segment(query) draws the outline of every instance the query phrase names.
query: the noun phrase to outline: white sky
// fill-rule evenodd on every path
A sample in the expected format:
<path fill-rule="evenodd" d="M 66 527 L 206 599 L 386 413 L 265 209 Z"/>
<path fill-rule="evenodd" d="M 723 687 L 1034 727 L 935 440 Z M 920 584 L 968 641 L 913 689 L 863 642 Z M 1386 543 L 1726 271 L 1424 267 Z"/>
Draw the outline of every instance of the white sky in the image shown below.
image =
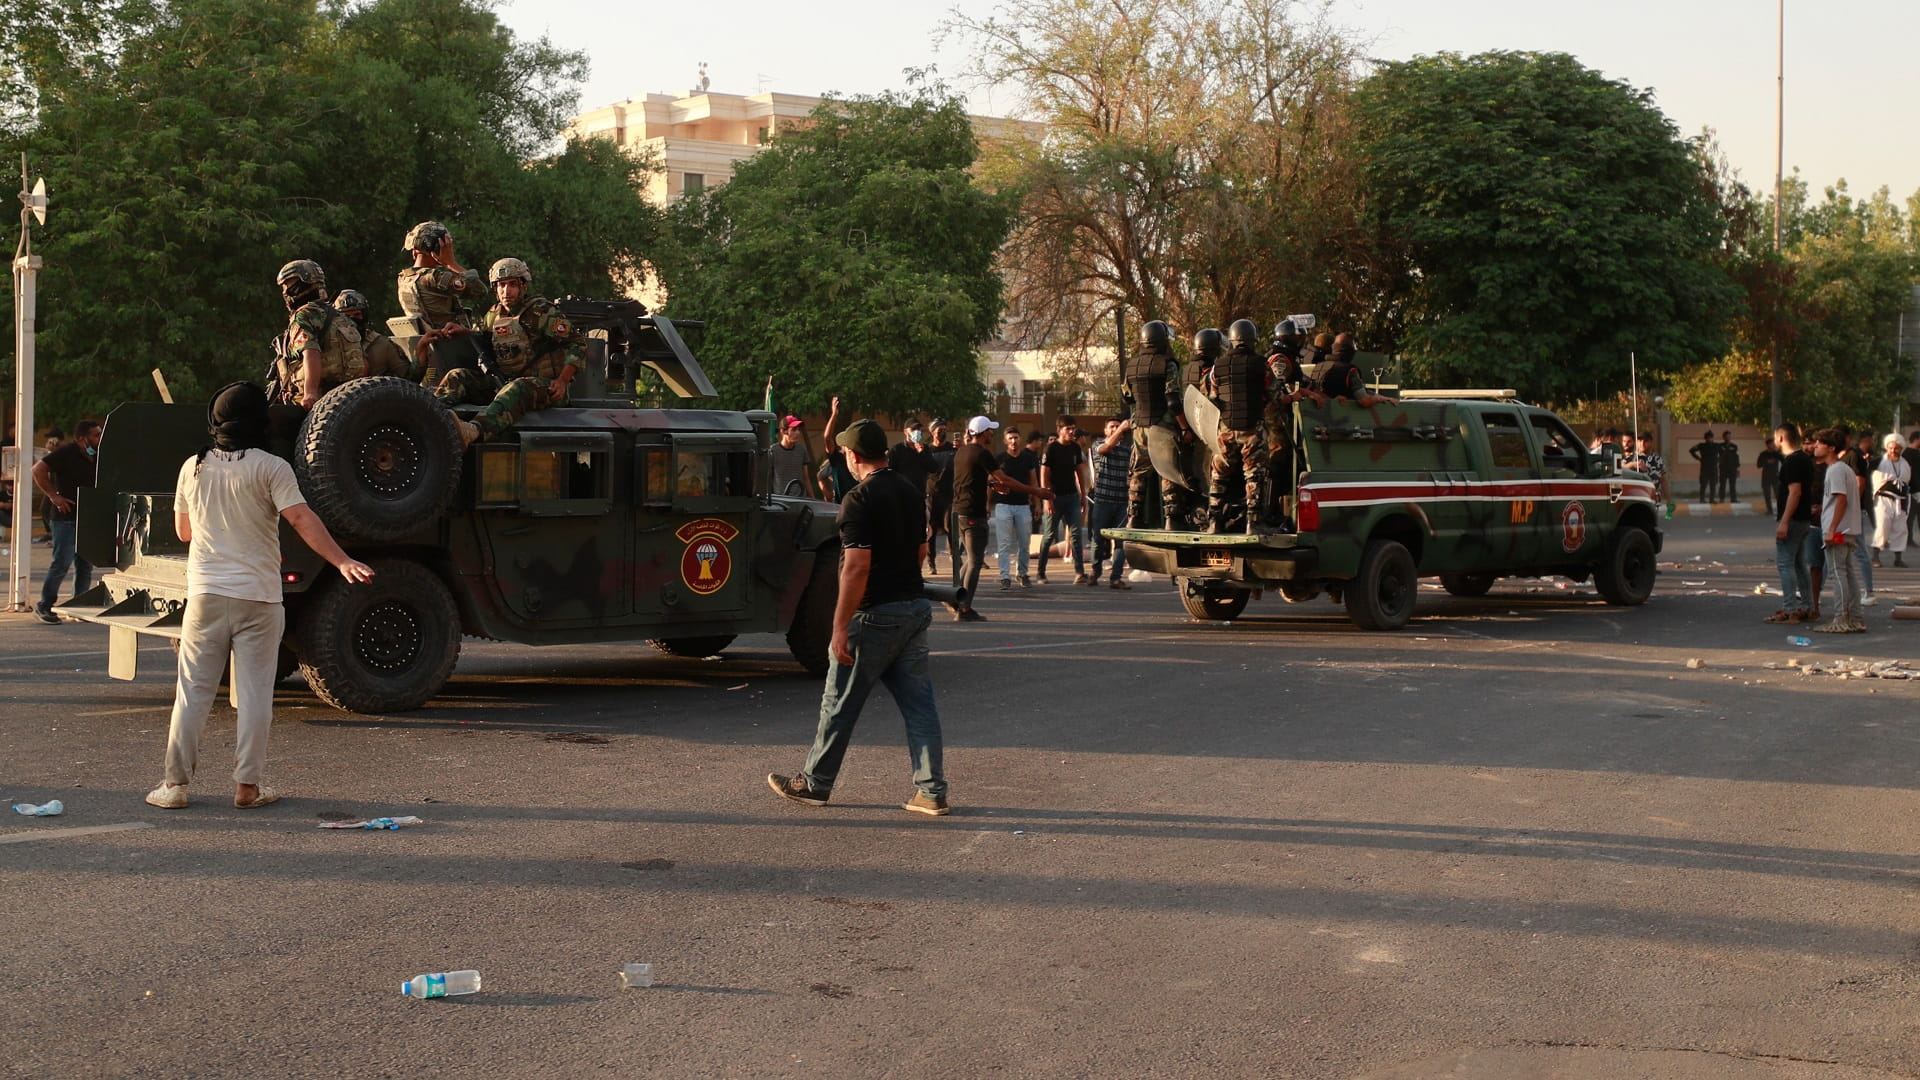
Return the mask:
<path fill-rule="evenodd" d="M 1770 189 L 1773 170 L 1777 0 L 1335 0 L 1334 20 L 1374 43 L 1368 54 L 1394 60 L 1430 52 L 1505 49 L 1566 52 L 1607 75 L 1656 92 L 1658 104 L 1685 135 L 1711 126 L 1743 179 L 1755 189 Z M 649 92 L 682 92 L 694 82 L 698 61 L 708 61 L 713 90 L 729 92 L 874 93 L 904 86 L 903 69 L 934 64 L 957 84 L 967 58 L 952 44 L 937 50 L 934 33 L 954 7 L 978 16 L 991 13 L 993 1 L 819 0 L 811 4 L 757 0 L 735 0 L 712 7 L 699 4 L 641 5 L 604 0 L 501 0 L 500 17 L 522 37 L 550 36 L 558 45 L 588 50 L 594 69 L 580 96 L 583 110 Z M 1908 66 L 1920 32 L 1920 0 L 1786 0 L 1786 163 L 1819 189 L 1844 176 L 1857 195 L 1888 185 L 1900 201 L 1920 189 L 1920 81 Z M 971 101 L 975 112 L 1003 114 L 1012 103 L 978 91 Z"/>

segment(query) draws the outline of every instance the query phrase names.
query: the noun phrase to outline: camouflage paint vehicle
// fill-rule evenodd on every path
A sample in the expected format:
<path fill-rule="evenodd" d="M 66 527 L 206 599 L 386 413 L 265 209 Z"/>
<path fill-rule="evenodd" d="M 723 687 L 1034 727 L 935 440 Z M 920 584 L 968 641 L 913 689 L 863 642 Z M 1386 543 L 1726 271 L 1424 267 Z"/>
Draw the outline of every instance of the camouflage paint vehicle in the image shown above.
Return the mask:
<path fill-rule="evenodd" d="M 1105 536 L 1125 542 L 1128 565 L 1171 576 L 1188 611 L 1198 619 L 1223 620 L 1238 616 L 1250 599 L 1271 588 L 1296 603 L 1327 593 L 1365 630 L 1391 630 L 1404 626 L 1413 613 L 1419 577 L 1437 577 L 1454 596 L 1482 596 L 1503 575 L 1558 575 L 1593 583 L 1608 603 L 1637 606 L 1651 594 L 1662 542 L 1653 483 L 1633 473 L 1615 474 L 1552 411 L 1512 401 L 1511 392 L 1410 392 L 1397 403 L 1363 407 L 1343 402 L 1294 405 L 1295 448 L 1275 458 L 1276 472 L 1285 460 L 1298 477 L 1294 532 L 1219 534 L 1133 529 L 1105 530 Z"/>
<path fill-rule="evenodd" d="M 300 669 L 313 692 L 337 708 L 372 714 L 412 709 L 438 694 L 454 669 L 463 635 L 530 645 L 647 641 L 670 655 L 706 657 L 744 633 L 784 632 L 794 657 L 811 672 L 824 672 L 838 581 L 833 505 L 769 494 L 772 413 L 633 407 L 633 388 L 642 365 L 683 398 L 715 395 L 681 333 L 696 334 L 701 324 L 675 324 L 630 302 L 565 301 L 571 317 L 605 334 L 592 344 L 570 406 L 530 413 L 507 436 L 462 450 L 451 416 L 422 387 L 398 378 L 360 378 L 330 391 L 307 416 L 285 413 L 276 451 L 290 458 L 309 504 L 349 552 L 377 570 L 372 584 L 348 586 L 283 523 L 281 540 L 287 624 L 279 675 Z M 110 413 L 98 457 L 98 481 L 80 499 L 80 548 L 91 561 L 118 569 L 59 613 L 110 626 L 110 675 L 130 680 L 141 635 L 178 638 L 185 601 L 186 546 L 174 535 L 173 489 L 179 465 L 207 440 L 204 406 L 129 403 Z M 608 391 L 610 361 L 628 389 Z"/>

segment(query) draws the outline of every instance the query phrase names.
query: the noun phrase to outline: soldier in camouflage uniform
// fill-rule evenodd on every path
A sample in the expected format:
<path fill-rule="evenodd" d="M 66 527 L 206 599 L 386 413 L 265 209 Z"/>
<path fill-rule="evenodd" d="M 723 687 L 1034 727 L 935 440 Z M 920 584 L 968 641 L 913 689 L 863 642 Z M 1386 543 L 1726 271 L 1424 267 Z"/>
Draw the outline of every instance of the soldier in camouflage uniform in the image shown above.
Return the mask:
<path fill-rule="evenodd" d="M 1220 330 L 1213 328 L 1198 330 L 1192 338 L 1194 356 L 1187 368 L 1185 378 L 1186 385 L 1201 388 L 1203 393 L 1208 378 L 1214 365 L 1225 350 L 1225 339 Z"/>
<path fill-rule="evenodd" d="M 472 308 L 485 302 L 487 287 L 476 270 L 459 266 L 450 231 L 438 221 L 424 221 L 411 228 L 403 243 L 414 264 L 398 273 L 397 296 L 404 314 L 411 319 L 422 338 L 416 345 L 415 365 L 422 369 L 422 381 L 428 386 L 438 385 L 441 372 L 435 363 L 432 348 L 436 342 L 472 332 L 475 326 Z"/>
<path fill-rule="evenodd" d="M 315 261 L 300 259 L 285 264 L 276 278 L 290 315 L 287 329 L 274 342 L 275 363 L 272 380 L 275 404 L 293 403 L 310 410 L 325 392 L 346 381 L 369 374 L 359 333 L 353 322 L 328 305 L 324 273 Z"/>
<path fill-rule="evenodd" d="M 1270 396 L 1270 376 L 1266 358 L 1256 349 L 1258 332 L 1251 320 L 1241 318 L 1229 328 L 1230 351 L 1213 366 L 1211 394 L 1220 406 L 1219 442 L 1209 486 L 1209 532 L 1224 532 L 1237 500 L 1228 499 L 1229 478 L 1236 472 L 1244 474 L 1244 510 L 1247 532 L 1255 532 L 1268 512 L 1266 495 L 1268 464 L 1268 448 L 1263 415 Z"/>
<path fill-rule="evenodd" d="M 460 368 L 447 372 L 433 393 L 444 404 L 488 404 L 486 409 L 474 422 L 459 421 L 463 445 L 505 432 L 529 411 L 565 405 L 571 381 L 578 372 L 580 355 L 587 342 L 586 334 L 567 321 L 546 298 L 527 297 L 531 282 L 531 271 L 521 259 L 507 258 L 496 261 L 489 273 L 499 302 L 486 313 L 480 328 L 490 339 L 496 369 L 508 380 L 502 387 L 497 380 L 475 368 Z"/>
<path fill-rule="evenodd" d="M 1269 453 L 1269 473 L 1273 483 L 1272 500 L 1283 508 L 1289 507 L 1296 478 L 1293 457 L 1296 445 L 1292 404 L 1312 394 L 1312 385 L 1300 362 L 1305 343 L 1294 319 L 1284 319 L 1276 325 L 1268 365 L 1271 399 L 1266 413 Z M 1291 529 L 1291 509 L 1283 511 L 1283 529 Z"/>
<path fill-rule="evenodd" d="M 1142 325 L 1139 350 L 1125 361 L 1121 397 L 1130 405 L 1135 450 L 1129 472 L 1128 485 L 1127 527 L 1144 527 L 1144 503 L 1151 487 L 1161 484 L 1151 459 L 1149 430 L 1159 427 L 1184 439 L 1188 430 L 1184 414 L 1179 366 L 1170 351 L 1170 331 L 1165 323 L 1156 319 Z M 1182 485 L 1168 484 L 1163 493 L 1165 528 L 1185 528 L 1193 493 Z"/>
<path fill-rule="evenodd" d="M 368 323 L 369 302 L 364 295 L 353 289 L 344 289 L 334 298 L 333 307 L 353 322 L 361 335 L 362 349 L 370 376 L 392 376 L 417 381 L 418 373 L 406 354 L 392 338 L 369 328 Z"/>

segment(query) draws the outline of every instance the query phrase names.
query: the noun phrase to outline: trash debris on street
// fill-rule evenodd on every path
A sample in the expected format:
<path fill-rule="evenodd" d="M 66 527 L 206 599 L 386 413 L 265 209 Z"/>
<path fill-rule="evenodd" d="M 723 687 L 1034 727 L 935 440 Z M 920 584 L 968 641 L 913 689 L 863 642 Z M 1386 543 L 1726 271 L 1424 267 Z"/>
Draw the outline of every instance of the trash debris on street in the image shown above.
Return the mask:
<path fill-rule="evenodd" d="M 649 987 L 653 984 L 652 963 L 626 963 L 619 974 L 621 985 L 625 988 Z"/>
<path fill-rule="evenodd" d="M 424 819 L 411 815 L 396 817 L 379 817 L 371 819 L 348 821 L 330 821 L 319 824 L 317 828 L 326 829 L 396 830 L 402 827 L 424 823 Z"/>
<path fill-rule="evenodd" d="M 422 974 L 402 984 L 402 993 L 416 999 L 426 999 L 471 994 L 480 990 L 482 983 L 481 974 L 476 970 L 466 969 L 451 972 Z"/>
<path fill-rule="evenodd" d="M 45 817 L 56 816 L 63 813 L 64 808 L 61 800 L 52 800 L 44 804 L 36 805 L 25 803 L 19 803 L 13 804 L 12 809 L 16 812 L 26 816 Z"/>
<path fill-rule="evenodd" d="M 1827 675 L 1843 678 L 1905 680 L 1920 678 L 1920 668 L 1899 660 L 1868 661 L 1849 657 L 1822 663 L 1817 662 L 1802 664 L 1799 668 L 1802 675 Z"/>

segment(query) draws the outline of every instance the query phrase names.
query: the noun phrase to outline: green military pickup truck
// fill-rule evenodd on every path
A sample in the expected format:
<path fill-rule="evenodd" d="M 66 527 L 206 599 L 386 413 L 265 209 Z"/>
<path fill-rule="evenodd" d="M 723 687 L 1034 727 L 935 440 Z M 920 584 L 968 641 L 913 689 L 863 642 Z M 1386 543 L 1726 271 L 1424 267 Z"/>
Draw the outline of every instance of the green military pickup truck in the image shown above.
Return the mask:
<path fill-rule="evenodd" d="M 1296 531 L 1225 534 L 1114 528 L 1103 535 L 1124 543 L 1129 565 L 1171 577 L 1189 614 L 1209 621 L 1235 618 L 1252 598 L 1271 588 L 1296 603 L 1329 593 L 1364 630 L 1392 630 L 1404 626 L 1413 614 L 1419 577 L 1437 577 L 1454 596 L 1483 596 L 1500 576 L 1563 576 L 1593 583 L 1607 603 L 1642 604 L 1652 592 L 1662 540 L 1653 483 L 1634 472 L 1619 473 L 1595 456 L 1562 420 L 1549 410 L 1517 402 L 1510 391 L 1409 392 L 1398 402 L 1365 407 L 1342 402 L 1293 405 L 1294 446 L 1274 458 L 1273 471 L 1291 470 L 1298 482 L 1292 510 Z"/>

